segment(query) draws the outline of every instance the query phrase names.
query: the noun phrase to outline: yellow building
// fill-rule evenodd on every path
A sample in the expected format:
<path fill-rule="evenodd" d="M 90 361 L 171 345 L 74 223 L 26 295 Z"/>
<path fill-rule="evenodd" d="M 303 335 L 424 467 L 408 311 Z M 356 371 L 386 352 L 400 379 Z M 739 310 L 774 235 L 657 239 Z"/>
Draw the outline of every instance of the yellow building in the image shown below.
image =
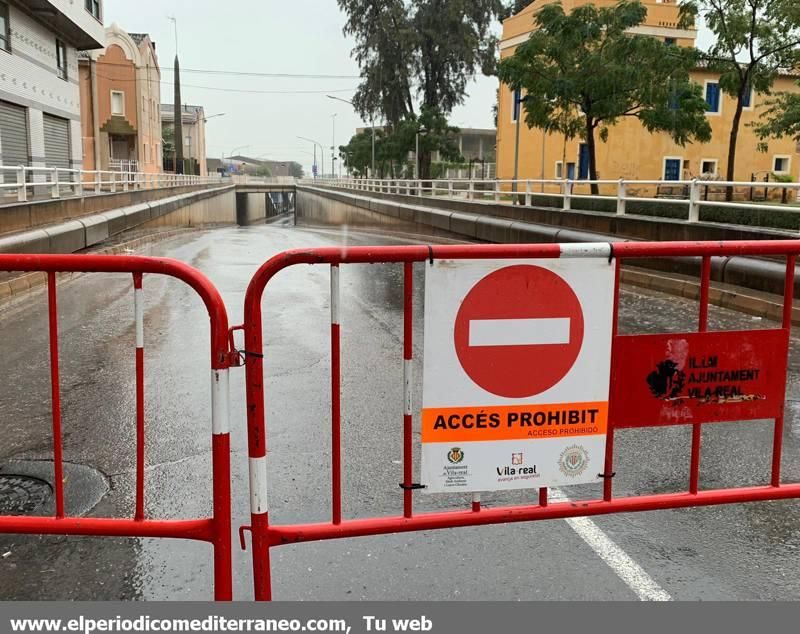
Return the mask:
<path fill-rule="evenodd" d="M 734 99 L 719 91 L 718 76 L 702 69 L 692 71 L 692 79 L 702 85 L 710 106 L 707 114 L 713 130 L 712 140 L 704 144 L 695 142 L 682 147 L 664 133 L 651 134 L 634 118 L 623 119 L 609 130 L 608 142 L 604 143 L 597 137 L 597 166 L 599 179 L 673 180 L 725 175 L 732 119 L 736 104 Z M 545 134 L 542 130 L 529 128 L 522 122 L 520 129 L 518 178 L 523 179 L 588 178 L 588 150 L 581 139 L 567 141 L 559 134 Z M 737 148 L 735 181 L 763 180 L 770 174 L 790 175 L 797 181 L 800 174 L 800 145 L 790 139 L 770 140 L 767 153 L 757 151 L 758 139 L 748 124 L 758 119 L 769 96 L 754 93 L 742 117 Z M 694 46 L 697 31 L 678 28 L 678 6 L 676 0 L 642 0 L 649 12 L 646 21 L 631 32 L 658 37 L 675 44 Z M 500 84 L 497 136 L 497 171 L 499 179 L 512 179 L 514 174 L 516 123 L 513 92 L 508 86 Z M 543 5 L 556 0 L 537 0 L 520 12 L 504 21 L 500 49 L 502 58 L 513 55 L 516 47 L 526 41 L 534 28 L 534 15 Z M 797 75 L 778 77 L 772 91 L 800 92 Z M 561 0 L 566 12 L 587 0 Z M 613 6 L 617 0 L 593 0 L 596 6 Z"/>

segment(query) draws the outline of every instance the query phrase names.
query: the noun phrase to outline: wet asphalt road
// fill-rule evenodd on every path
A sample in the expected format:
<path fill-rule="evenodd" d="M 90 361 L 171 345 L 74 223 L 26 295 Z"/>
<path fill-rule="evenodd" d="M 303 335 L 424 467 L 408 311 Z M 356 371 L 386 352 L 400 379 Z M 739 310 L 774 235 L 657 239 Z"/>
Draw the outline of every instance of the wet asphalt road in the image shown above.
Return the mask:
<path fill-rule="evenodd" d="M 636 600 L 638 594 L 564 521 L 548 521 L 285 546 L 273 550 L 274 595 L 279 599 L 433 599 L 607 599 Z M 599 517 L 593 522 L 671 598 L 681 600 L 742 599 L 795 599 L 800 593 L 800 502 L 780 502 Z M 281 272 L 268 288 L 264 304 L 271 519 L 276 522 L 321 521 L 329 517 L 329 316 L 327 268 L 302 266 Z M 59 291 L 65 460 L 93 467 L 104 477 L 109 490 L 89 513 L 95 516 L 132 516 L 134 452 L 133 306 L 129 280 L 123 275 L 87 275 L 65 283 Z M 401 509 L 402 342 L 401 266 L 365 265 L 342 268 L 342 323 L 345 516 L 397 514 Z M 207 317 L 199 300 L 181 282 L 146 276 L 147 512 L 150 517 L 198 517 L 210 513 L 210 437 Z M 0 536 L 0 599 L 207 599 L 211 597 L 210 547 L 184 541 Z M 40 293 L 0 314 L 0 462 L 50 458 L 49 383 L 44 296 Z M 320 228 L 296 228 L 285 220 L 276 224 L 193 233 L 150 246 L 148 254 L 179 258 L 205 272 L 222 293 L 233 323 L 241 323 L 244 292 L 252 273 L 270 256 L 287 248 L 342 244 L 395 244 L 414 238 Z M 622 495 L 683 490 L 687 484 L 690 429 L 628 430 L 617 435 L 615 492 Z M 701 487 L 766 483 L 770 464 L 771 422 L 705 426 Z M 621 332 L 662 332 L 695 328 L 696 303 L 626 288 L 622 297 Z M 243 370 L 231 370 L 234 526 L 248 522 Z M 797 405 L 800 339 L 794 338 L 792 352 L 784 457 L 785 480 L 800 480 L 800 410 Z M 769 323 L 711 306 L 711 329 L 761 328 Z M 235 594 L 240 600 L 252 597 L 249 561 L 235 543 Z M 422 269 L 416 271 L 416 396 L 421 394 Z M 418 510 L 467 506 L 465 496 L 419 497 Z M 533 497 L 531 492 L 484 496 L 485 505 L 517 503 Z M 572 499 L 598 496 L 596 486 L 570 488 Z M 75 509 L 87 500 L 71 499 L 67 504 Z"/>

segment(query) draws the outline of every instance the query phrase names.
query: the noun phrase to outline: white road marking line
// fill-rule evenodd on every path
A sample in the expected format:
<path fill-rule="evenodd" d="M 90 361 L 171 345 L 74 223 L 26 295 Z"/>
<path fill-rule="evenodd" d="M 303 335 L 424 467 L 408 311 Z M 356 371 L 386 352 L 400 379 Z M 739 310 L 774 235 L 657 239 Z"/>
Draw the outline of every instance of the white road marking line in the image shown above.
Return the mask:
<path fill-rule="evenodd" d="M 473 347 L 492 346 L 514 346 L 560 344 L 570 344 L 570 318 L 541 318 L 539 319 L 507 319 L 471 320 L 469 327 L 469 345 Z"/>
<path fill-rule="evenodd" d="M 636 562 L 623 550 L 601 529 L 590 519 L 585 517 L 565 519 L 567 523 L 575 532 L 614 572 L 642 601 L 671 601 L 672 597 Z M 560 489 L 552 488 L 548 491 L 553 501 L 565 502 L 570 500 Z"/>

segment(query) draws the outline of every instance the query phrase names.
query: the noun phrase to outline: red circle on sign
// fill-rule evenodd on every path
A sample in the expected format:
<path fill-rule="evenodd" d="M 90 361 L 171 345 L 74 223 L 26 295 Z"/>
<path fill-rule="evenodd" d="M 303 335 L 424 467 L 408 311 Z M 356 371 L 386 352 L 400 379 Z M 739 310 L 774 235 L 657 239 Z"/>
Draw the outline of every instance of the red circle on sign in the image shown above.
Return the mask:
<path fill-rule="evenodd" d="M 515 398 L 529 397 L 546 391 L 562 380 L 574 365 L 582 347 L 584 332 L 583 312 L 578 298 L 570 286 L 559 276 L 548 269 L 531 265 L 515 265 L 498 270 L 481 279 L 465 297 L 457 314 L 454 335 L 456 352 L 462 367 L 475 383 L 485 390 L 502 397 Z"/>

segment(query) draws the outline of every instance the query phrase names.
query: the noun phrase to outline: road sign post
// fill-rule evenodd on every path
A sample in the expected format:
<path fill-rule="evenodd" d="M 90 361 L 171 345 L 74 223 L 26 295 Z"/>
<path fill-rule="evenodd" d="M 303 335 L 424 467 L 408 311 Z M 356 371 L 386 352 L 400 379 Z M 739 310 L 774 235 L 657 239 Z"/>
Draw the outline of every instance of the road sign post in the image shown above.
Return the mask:
<path fill-rule="evenodd" d="M 607 426 L 614 287 L 614 269 L 607 256 L 498 262 L 486 260 L 436 261 L 427 265 L 422 430 L 422 481 L 428 492 L 474 492 L 570 485 L 598 481 L 603 470 Z"/>

